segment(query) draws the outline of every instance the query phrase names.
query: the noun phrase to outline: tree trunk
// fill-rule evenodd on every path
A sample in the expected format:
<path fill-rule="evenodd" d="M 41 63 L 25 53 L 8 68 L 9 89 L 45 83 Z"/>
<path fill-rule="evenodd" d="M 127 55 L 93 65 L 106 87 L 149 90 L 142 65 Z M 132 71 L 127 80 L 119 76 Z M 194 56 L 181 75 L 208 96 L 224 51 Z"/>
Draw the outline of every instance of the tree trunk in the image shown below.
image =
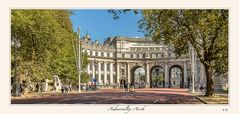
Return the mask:
<path fill-rule="evenodd" d="M 206 91 L 205 95 L 206 97 L 213 96 L 215 95 L 214 88 L 213 73 L 212 67 L 210 65 L 204 64 L 205 68 L 206 80 L 207 84 L 206 85 Z"/>

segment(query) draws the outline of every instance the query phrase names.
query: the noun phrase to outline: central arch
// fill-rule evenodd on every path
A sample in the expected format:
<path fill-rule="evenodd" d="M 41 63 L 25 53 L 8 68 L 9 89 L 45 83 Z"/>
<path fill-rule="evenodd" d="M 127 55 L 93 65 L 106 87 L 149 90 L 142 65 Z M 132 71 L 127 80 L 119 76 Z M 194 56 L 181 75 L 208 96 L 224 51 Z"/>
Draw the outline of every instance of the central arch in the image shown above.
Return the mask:
<path fill-rule="evenodd" d="M 164 68 L 161 66 L 156 65 L 158 66 L 153 66 L 150 71 L 150 87 L 153 88 L 158 88 L 165 87 L 165 81 Z"/>
<path fill-rule="evenodd" d="M 130 85 L 135 87 L 136 88 L 144 88 L 145 86 L 145 80 L 146 78 L 145 71 L 144 67 L 140 66 L 136 66 L 131 69 L 130 81 Z"/>
<path fill-rule="evenodd" d="M 184 82 L 184 80 L 183 67 L 179 65 L 174 65 L 170 67 L 169 72 L 169 87 L 172 88 L 183 88 Z"/>

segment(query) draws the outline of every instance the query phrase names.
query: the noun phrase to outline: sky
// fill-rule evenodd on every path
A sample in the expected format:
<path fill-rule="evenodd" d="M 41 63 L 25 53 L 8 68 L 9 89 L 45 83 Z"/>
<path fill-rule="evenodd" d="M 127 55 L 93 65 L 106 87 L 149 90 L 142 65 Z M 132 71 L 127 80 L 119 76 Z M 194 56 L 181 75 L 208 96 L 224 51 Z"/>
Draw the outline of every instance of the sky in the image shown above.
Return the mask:
<path fill-rule="evenodd" d="M 141 17 L 141 15 L 134 15 L 136 14 L 130 12 L 125 14 L 121 14 L 119 19 L 115 20 L 113 19 L 113 15 L 111 14 L 106 10 L 72 10 L 73 12 L 73 16 L 72 14 L 71 19 L 73 26 L 74 31 L 77 31 L 77 28 L 80 27 L 81 31 L 81 37 L 86 35 L 84 34 L 88 33 L 90 36 L 92 41 L 98 40 L 101 43 L 103 43 L 105 39 L 111 36 L 118 36 L 137 37 L 144 37 L 144 33 L 138 31 L 140 30 L 138 27 L 138 21 Z"/>

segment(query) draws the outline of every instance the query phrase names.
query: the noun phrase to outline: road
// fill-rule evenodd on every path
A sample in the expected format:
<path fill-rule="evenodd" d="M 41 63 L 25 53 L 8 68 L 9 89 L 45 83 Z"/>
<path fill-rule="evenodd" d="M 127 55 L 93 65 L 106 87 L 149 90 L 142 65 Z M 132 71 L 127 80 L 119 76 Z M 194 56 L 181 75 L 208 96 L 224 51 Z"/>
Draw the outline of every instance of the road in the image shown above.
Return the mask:
<path fill-rule="evenodd" d="M 64 95 L 52 95 L 43 97 L 29 98 L 12 99 L 11 102 L 13 104 L 202 104 L 202 102 L 197 99 L 196 98 L 196 97 L 192 95 L 187 92 L 187 89 L 175 88 L 151 88 L 149 89 L 135 89 L 134 92 L 126 92 L 125 93 L 123 89 L 103 89 L 99 91 L 93 92 L 89 92 L 75 93 Z"/>

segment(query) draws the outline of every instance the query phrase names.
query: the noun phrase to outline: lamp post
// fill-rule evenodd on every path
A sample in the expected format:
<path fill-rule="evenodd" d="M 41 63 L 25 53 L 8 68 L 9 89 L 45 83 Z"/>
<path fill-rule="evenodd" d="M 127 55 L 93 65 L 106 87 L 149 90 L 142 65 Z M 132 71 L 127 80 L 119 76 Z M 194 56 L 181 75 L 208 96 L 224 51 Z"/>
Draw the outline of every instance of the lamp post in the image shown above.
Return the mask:
<path fill-rule="evenodd" d="M 82 45 L 80 39 L 80 28 L 78 28 L 78 35 L 79 39 L 77 41 L 79 40 L 79 44 L 78 47 L 79 45 L 78 54 L 78 74 L 79 72 L 78 81 L 78 85 L 79 83 L 78 88 L 78 92 L 81 93 L 81 47 Z"/>
<path fill-rule="evenodd" d="M 17 48 L 21 46 L 20 41 L 13 37 L 11 43 L 14 48 L 14 76 L 15 74 L 14 78 L 14 82 L 13 86 L 14 84 L 13 89 L 14 91 L 13 96 L 21 96 L 20 91 L 20 85 L 17 78 L 17 55 L 16 51 L 17 53 Z"/>
<path fill-rule="evenodd" d="M 195 92 L 194 85 L 195 87 L 194 83 L 195 79 L 194 81 L 195 75 L 195 53 L 194 49 L 190 43 L 189 42 L 189 47 L 190 53 L 189 51 L 190 56 L 189 54 L 191 65 L 191 74 L 192 72 L 191 77 L 191 81 L 190 79 L 191 83 L 190 86 L 191 90 L 190 88 L 191 93 L 194 93 Z"/>

